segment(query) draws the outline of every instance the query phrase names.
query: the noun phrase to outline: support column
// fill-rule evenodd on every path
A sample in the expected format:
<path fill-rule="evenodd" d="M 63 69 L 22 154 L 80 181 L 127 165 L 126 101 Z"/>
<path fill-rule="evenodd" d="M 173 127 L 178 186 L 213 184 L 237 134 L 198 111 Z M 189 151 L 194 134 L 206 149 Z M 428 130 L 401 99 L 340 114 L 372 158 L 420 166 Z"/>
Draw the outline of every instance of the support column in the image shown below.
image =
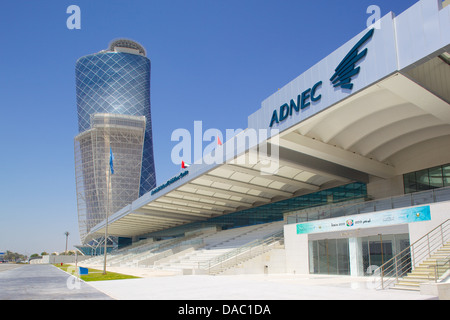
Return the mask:
<path fill-rule="evenodd" d="M 349 238 L 349 247 L 350 269 L 350 275 L 353 276 L 364 276 L 363 264 L 362 249 L 362 240 L 361 238 L 353 237 L 354 238 Z"/>

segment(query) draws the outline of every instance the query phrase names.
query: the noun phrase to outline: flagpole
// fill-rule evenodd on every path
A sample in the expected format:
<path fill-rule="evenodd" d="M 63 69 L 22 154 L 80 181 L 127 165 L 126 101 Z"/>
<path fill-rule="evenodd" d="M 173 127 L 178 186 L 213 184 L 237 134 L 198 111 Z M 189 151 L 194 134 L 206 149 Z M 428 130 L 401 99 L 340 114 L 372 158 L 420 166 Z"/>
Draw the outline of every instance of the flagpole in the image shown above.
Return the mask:
<path fill-rule="evenodd" d="M 108 223 L 109 209 L 110 195 L 109 197 L 110 189 L 110 185 L 109 187 L 111 175 L 110 170 L 108 170 L 108 174 L 107 193 L 108 197 L 106 215 L 106 222 L 105 231 L 104 250 L 104 260 L 103 271 L 103 275 L 106 275 L 106 270 L 107 252 L 107 248 L 108 228 Z"/>
<path fill-rule="evenodd" d="M 110 147 L 110 165 L 108 169 L 107 182 L 107 204 L 106 217 L 105 221 L 106 221 L 105 229 L 104 256 L 103 275 L 106 275 L 106 271 L 107 253 L 107 249 L 108 229 L 108 220 L 110 208 L 110 201 L 111 195 L 110 197 L 111 183 L 111 155 L 112 151 L 111 150 L 111 145 Z"/>

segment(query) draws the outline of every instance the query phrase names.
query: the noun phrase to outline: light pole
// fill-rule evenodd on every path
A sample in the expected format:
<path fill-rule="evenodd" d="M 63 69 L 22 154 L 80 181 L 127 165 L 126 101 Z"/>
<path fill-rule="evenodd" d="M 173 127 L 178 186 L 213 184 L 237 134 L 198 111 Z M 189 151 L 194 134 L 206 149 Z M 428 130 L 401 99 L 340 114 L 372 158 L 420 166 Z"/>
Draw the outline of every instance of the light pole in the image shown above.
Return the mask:
<path fill-rule="evenodd" d="M 66 241 L 65 254 L 67 254 L 68 242 L 68 237 L 70 233 L 67 231 L 64 233 L 66 237 Z"/>

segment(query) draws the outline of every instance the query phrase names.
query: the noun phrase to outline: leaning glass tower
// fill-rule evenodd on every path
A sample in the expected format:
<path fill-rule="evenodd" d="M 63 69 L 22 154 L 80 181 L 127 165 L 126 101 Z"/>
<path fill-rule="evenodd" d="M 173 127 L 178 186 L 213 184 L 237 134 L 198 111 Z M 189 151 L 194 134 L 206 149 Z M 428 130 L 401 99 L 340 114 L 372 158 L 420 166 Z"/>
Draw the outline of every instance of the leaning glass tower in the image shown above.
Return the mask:
<path fill-rule="evenodd" d="M 80 235 L 83 241 L 91 228 L 105 219 L 105 212 L 113 213 L 154 188 L 156 184 L 153 150 L 152 130 L 150 108 L 150 76 L 151 64 L 143 47 L 135 41 L 120 39 L 112 42 L 107 50 L 81 57 L 76 63 L 76 91 L 79 133 L 75 140 L 75 154 L 78 208 Z M 122 173 L 116 170 L 108 193 L 114 195 L 112 203 L 106 194 L 106 183 L 103 166 L 110 153 L 106 141 L 115 155 L 115 166 L 123 167 Z M 144 131 L 142 139 L 140 131 L 143 124 Z M 136 158 L 136 151 L 142 150 L 140 155 Z"/>

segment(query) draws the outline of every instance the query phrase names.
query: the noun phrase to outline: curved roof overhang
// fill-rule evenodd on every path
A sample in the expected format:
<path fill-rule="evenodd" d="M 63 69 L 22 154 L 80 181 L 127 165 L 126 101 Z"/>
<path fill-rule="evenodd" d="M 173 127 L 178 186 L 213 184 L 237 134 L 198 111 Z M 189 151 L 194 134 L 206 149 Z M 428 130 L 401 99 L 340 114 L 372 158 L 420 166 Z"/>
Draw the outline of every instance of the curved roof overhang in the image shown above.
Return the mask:
<path fill-rule="evenodd" d="M 263 158 L 254 164 L 240 163 L 239 158 L 220 164 L 199 166 L 189 175 L 154 195 L 147 194 L 115 214 L 109 219 L 108 234 L 116 236 L 135 236 L 238 211 L 294 197 L 354 181 L 367 182 L 370 176 L 387 179 L 403 173 L 398 163 L 410 155 L 415 146 L 434 140 L 440 140 L 444 148 L 450 141 L 450 107 L 448 103 L 400 73 L 396 73 L 279 134 L 278 140 L 279 154 L 279 165 L 276 174 L 263 174 Z M 90 238 L 104 234 L 104 222 L 92 229 Z M 248 150 L 240 157 L 249 157 Z"/>
<path fill-rule="evenodd" d="M 448 102 L 440 98 L 401 73 L 396 73 L 362 91 L 285 131 L 280 134 L 280 145 L 289 149 L 304 153 L 381 178 L 388 178 L 404 173 L 402 168 L 399 164 L 410 154 L 411 150 L 415 146 L 434 140 L 442 140 L 442 148 L 450 143 L 450 108 Z M 446 65 L 447 73 L 450 73 L 450 67 Z"/>

